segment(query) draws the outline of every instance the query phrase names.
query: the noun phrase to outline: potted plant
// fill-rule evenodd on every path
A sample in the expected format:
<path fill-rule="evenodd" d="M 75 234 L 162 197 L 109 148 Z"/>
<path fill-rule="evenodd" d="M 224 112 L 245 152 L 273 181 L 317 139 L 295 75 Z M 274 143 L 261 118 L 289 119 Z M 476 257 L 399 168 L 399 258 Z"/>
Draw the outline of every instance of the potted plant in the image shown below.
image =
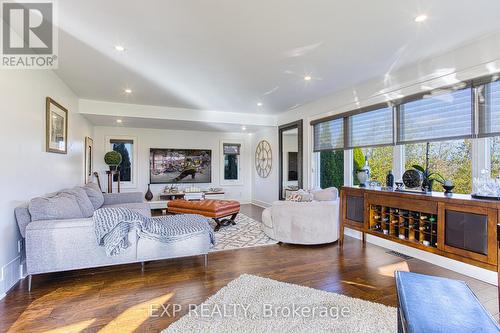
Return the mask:
<path fill-rule="evenodd" d="M 111 171 L 112 171 L 116 170 L 119 165 L 120 165 L 122 161 L 122 157 L 120 153 L 116 151 L 110 151 L 105 154 L 104 159 L 105 163 L 109 166 L 110 170 Z"/>

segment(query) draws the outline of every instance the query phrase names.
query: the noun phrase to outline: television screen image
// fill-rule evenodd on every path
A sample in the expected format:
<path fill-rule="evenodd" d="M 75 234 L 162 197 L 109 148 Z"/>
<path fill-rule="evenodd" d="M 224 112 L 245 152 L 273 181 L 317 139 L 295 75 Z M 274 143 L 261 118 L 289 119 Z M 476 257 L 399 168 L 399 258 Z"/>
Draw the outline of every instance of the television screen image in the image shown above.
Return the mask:
<path fill-rule="evenodd" d="M 150 151 L 150 181 L 152 184 L 173 183 L 211 183 L 211 150 L 191 149 L 160 149 L 152 148 Z"/>

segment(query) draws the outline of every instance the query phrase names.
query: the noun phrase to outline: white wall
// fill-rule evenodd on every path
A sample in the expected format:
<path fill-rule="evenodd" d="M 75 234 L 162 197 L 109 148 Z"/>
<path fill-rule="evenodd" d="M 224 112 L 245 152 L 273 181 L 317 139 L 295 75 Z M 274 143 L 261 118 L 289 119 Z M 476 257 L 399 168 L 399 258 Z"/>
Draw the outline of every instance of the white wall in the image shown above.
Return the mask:
<path fill-rule="evenodd" d="M 2 120 L 0 124 L 0 132 L 2 145 L 1 152 L 0 174 L 2 175 L 2 183 L 0 195 L 0 266 L 2 270 L 0 289 L 0 295 L 6 292 L 19 278 L 19 256 L 17 244 L 20 237 L 14 215 L 14 208 L 20 204 L 35 196 L 84 183 L 83 148 L 85 136 L 91 136 L 92 128 L 88 121 L 78 114 L 78 100 L 72 92 L 51 70 L 0 70 L 0 92 L 2 107 Z M 64 155 L 45 152 L 45 99 L 48 95 L 69 110 L 68 154 Z"/>
<path fill-rule="evenodd" d="M 256 133 L 252 136 L 252 171 L 253 185 L 252 203 L 260 206 L 267 207 L 271 205 L 273 201 L 278 200 L 279 186 L 279 158 L 278 135 L 278 131 L 277 127 L 263 130 Z M 255 167 L 255 152 L 257 145 L 262 140 L 266 140 L 270 143 L 272 150 L 272 168 L 268 178 L 261 178 L 257 173 Z"/>
<path fill-rule="evenodd" d="M 212 149 L 212 184 L 179 184 L 180 187 L 188 187 L 192 185 L 200 188 L 223 187 L 226 193 L 226 198 L 238 200 L 243 203 L 251 203 L 251 165 L 252 161 L 251 154 L 251 139 L 248 134 L 193 131 L 183 131 L 154 129 L 117 127 L 103 127 L 97 126 L 95 130 L 94 144 L 95 156 L 94 164 L 95 170 L 100 173 L 101 181 L 105 186 L 107 182 L 104 172 L 108 169 L 103 160 L 104 154 L 110 150 L 105 138 L 111 136 L 129 136 L 137 138 L 136 147 L 138 153 L 137 170 L 138 178 L 137 187 L 124 189 L 124 191 L 137 191 L 146 192 L 149 181 L 149 158 L 150 148 L 174 148 L 197 149 Z M 221 140 L 232 140 L 243 141 L 240 159 L 242 167 L 242 185 L 220 185 L 220 144 Z M 165 189 L 165 184 L 153 184 L 151 188 L 156 200 L 158 193 Z"/>

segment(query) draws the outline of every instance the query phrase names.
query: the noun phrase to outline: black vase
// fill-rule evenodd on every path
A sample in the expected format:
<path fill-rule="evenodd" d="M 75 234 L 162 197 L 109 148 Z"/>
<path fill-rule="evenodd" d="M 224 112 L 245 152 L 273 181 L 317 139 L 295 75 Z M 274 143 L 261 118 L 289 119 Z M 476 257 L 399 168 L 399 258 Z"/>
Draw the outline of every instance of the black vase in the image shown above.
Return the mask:
<path fill-rule="evenodd" d="M 148 201 L 151 201 L 153 198 L 153 194 L 150 189 L 150 184 L 148 184 L 148 189 L 145 195 L 145 199 Z"/>

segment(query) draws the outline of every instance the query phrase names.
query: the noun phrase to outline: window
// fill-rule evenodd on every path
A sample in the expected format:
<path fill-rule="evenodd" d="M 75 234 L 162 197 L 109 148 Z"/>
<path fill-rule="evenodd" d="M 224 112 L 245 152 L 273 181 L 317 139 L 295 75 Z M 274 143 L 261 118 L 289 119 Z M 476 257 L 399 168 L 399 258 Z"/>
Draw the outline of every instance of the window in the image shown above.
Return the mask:
<path fill-rule="evenodd" d="M 379 182 L 384 187 L 386 182 L 386 177 L 389 171 L 391 171 L 393 166 L 392 162 L 393 160 L 393 146 L 385 146 L 382 147 L 355 148 L 353 151 L 353 174 L 356 175 L 357 171 L 365 165 L 365 158 L 368 157 L 368 161 L 371 172 L 370 173 L 370 180 Z M 354 176 L 354 184 L 359 186 L 359 182 L 356 176 Z"/>
<path fill-rule="evenodd" d="M 455 186 L 454 192 L 459 193 L 471 193 L 472 189 L 472 141 L 468 139 L 444 141 L 430 143 L 429 156 L 429 169 L 433 172 L 437 172 L 446 179 L 452 180 Z M 414 144 L 408 144 L 404 146 L 405 154 L 405 170 L 411 169 L 415 164 L 425 167 L 426 143 L 416 143 Z M 434 184 L 433 190 L 443 192 L 441 184 Z"/>
<path fill-rule="evenodd" d="M 500 81 L 497 81 L 478 87 L 478 97 L 480 105 L 479 122 L 479 136 L 499 135 L 500 131 Z"/>
<path fill-rule="evenodd" d="M 468 88 L 451 92 L 446 92 L 430 93 L 416 100 L 401 104 L 398 108 L 398 138 L 397 142 L 401 144 L 415 142 L 423 142 L 433 140 L 443 140 L 459 138 L 469 138 L 473 136 L 472 123 L 472 89 Z"/>
<path fill-rule="evenodd" d="M 327 120 L 316 123 L 311 123 L 314 127 L 314 152 L 325 151 L 330 151 L 344 148 L 344 125 L 343 118 L 336 118 L 338 119 Z"/>
<path fill-rule="evenodd" d="M 319 153 L 319 184 L 321 188 L 335 187 L 339 188 L 344 185 L 344 153 L 341 149 L 336 151 L 323 151 Z"/>
<path fill-rule="evenodd" d="M 229 144 L 223 143 L 224 157 L 224 180 L 238 180 L 239 169 L 239 165 L 240 145 L 238 144 Z"/>
<path fill-rule="evenodd" d="M 221 184 L 226 185 L 232 185 L 241 184 L 240 174 L 241 172 L 241 150 L 242 144 L 233 142 L 221 142 L 221 161 L 222 165 L 221 172 Z"/>
<path fill-rule="evenodd" d="M 134 148 L 134 141 L 129 139 L 111 139 L 109 140 L 111 147 L 111 149 L 120 153 L 122 157 L 122 161 L 119 166 L 120 176 L 120 182 L 132 182 L 133 178 Z M 117 181 L 117 175 L 114 176 L 114 181 Z"/>
<path fill-rule="evenodd" d="M 380 145 L 389 145 L 393 144 L 393 111 L 392 107 L 385 106 L 371 111 L 367 111 L 349 116 L 347 118 L 348 135 L 347 136 L 347 148 L 364 147 Z"/>
<path fill-rule="evenodd" d="M 494 178 L 500 177 L 500 137 L 496 137 L 490 138 L 490 152 L 491 162 L 490 160 L 491 166 L 490 168 L 491 172 L 491 177 Z"/>

